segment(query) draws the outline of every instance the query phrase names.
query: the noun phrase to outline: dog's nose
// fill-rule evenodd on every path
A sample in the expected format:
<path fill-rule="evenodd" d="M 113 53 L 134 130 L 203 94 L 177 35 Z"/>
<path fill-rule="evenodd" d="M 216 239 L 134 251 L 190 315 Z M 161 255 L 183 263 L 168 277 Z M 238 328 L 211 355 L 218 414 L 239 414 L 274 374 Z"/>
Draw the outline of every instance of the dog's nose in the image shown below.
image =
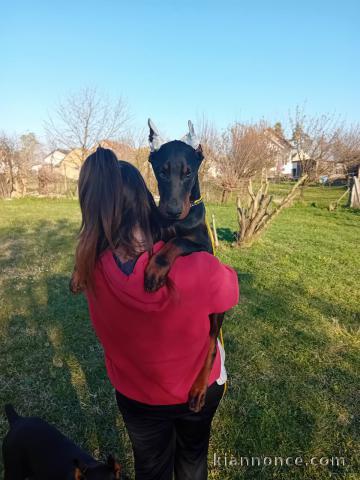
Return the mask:
<path fill-rule="evenodd" d="M 172 218 L 177 218 L 181 215 L 182 211 L 183 210 L 173 209 L 167 209 L 166 212 L 167 216 L 171 217 Z"/>

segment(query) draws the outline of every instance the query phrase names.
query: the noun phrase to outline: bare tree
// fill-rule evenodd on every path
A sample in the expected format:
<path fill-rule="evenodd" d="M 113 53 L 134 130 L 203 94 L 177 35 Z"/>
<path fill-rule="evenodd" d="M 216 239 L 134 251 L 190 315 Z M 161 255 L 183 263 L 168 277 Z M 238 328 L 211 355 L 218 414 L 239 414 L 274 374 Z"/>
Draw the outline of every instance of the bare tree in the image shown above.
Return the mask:
<path fill-rule="evenodd" d="M 253 177 L 258 174 L 265 168 L 273 165 L 274 159 L 276 153 L 270 143 L 267 134 L 267 126 L 264 122 L 260 122 L 252 125 L 237 123 L 229 127 L 222 136 L 221 145 L 221 152 L 218 158 L 218 167 L 220 183 L 223 191 L 222 197 L 222 201 L 225 201 L 227 193 L 237 188 L 242 180 L 246 180 Z"/>
<path fill-rule="evenodd" d="M 204 156 L 204 158 L 199 171 L 199 176 L 201 183 L 207 178 L 215 177 L 218 170 L 217 168 L 220 151 L 221 137 L 214 123 L 207 119 L 204 114 L 196 121 L 196 131 L 199 137 Z"/>
<path fill-rule="evenodd" d="M 113 104 L 108 97 L 99 94 L 97 90 L 92 88 L 85 88 L 74 94 L 70 94 L 58 104 L 53 115 L 45 123 L 45 128 L 49 143 L 55 148 L 75 149 L 79 149 L 79 156 L 82 164 L 88 151 L 95 145 L 104 139 L 110 140 L 118 138 L 122 135 L 130 119 L 128 108 L 124 100 L 120 98 Z"/>
<path fill-rule="evenodd" d="M 1 192 L 2 196 L 22 196 L 26 194 L 28 181 L 31 176 L 31 168 L 39 159 L 41 150 L 41 146 L 34 133 L 29 133 L 19 136 L 15 134 L 11 135 L 2 132 L 0 135 L 0 163 L 1 185 Z"/>
<path fill-rule="evenodd" d="M 300 163 L 301 175 L 307 175 L 307 179 L 306 183 L 317 180 L 322 175 L 328 174 L 332 172 L 334 165 L 334 146 L 336 145 L 341 127 L 338 119 L 331 115 L 325 114 L 313 117 L 306 115 L 303 108 L 296 107 L 294 114 L 290 115 L 290 123 L 292 131 L 291 143 L 293 144 L 297 158 Z"/>
<path fill-rule="evenodd" d="M 1 131 L 0 136 L 0 162 L 1 184 L 1 190 L 3 196 L 12 196 L 16 190 L 16 175 L 17 171 L 16 162 L 17 151 L 16 138 L 8 135 Z"/>
<path fill-rule="evenodd" d="M 239 229 L 237 233 L 237 245 L 243 245 L 252 242 L 255 237 L 262 232 L 267 225 L 285 208 L 291 204 L 295 198 L 301 185 L 308 179 L 305 173 L 293 186 L 286 196 L 281 201 L 277 206 L 272 206 L 272 195 L 268 194 L 269 184 L 267 177 L 261 178 L 261 185 L 256 192 L 254 192 L 251 179 L 248 182 L 248 197 L 247 206 L 243 205 L 239 196 L 237 199 L 237 210 Z"/>
<path fill-rule="evenodd" d="M 154 195 L 158 196 L 158 191 L 157 182 L 153 170 L 149 161 L 148 133 L 148 129 L 142 128 L 137 130 L 135 129 L 129 134 L 127 138 L 127 142 L 133 149 L 132 163 L 139 169 L 145 180 L 149 189 Z"/>
<path fill-rule="evenodd" d="M 42 153 L 41 146 L 36 137 L 34 133 L 30 132 L 31 133 L 24 134 L 19 137 L 18 144 L 18 153 L 16 157 L 17 161 L 17 179 L 18 185 L 21 191 L 22 196 L 26 194 L 28 182 L 31 176 L 31 167 L 39 162 L 41 153 Z"/>
<path fill-rule="evenodd" d="M 336 162 L 342 164 L 344 168 L 347 173 L 351 172 L 356 167 L 360 164 L 360 124 L 353 124 L 346 128 L 345 127 L 340 130 L 337 140 L 334 146 L 334 155 Z"/>

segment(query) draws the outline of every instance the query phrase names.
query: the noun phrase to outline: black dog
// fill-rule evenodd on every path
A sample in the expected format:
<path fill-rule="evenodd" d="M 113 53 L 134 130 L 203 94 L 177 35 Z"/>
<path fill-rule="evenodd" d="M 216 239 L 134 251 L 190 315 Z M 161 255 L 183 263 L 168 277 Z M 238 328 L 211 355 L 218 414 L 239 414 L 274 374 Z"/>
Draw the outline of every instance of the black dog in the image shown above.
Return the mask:
<path fill-rule="evenodd" d="M 145 289 L 151 293 L 165 284 L 168 273 L 173 263 L 178 256 L 186 255 L 198 251 L 206 251 L 214 254 L 205 219 L 205 207 L 201 198 L 198 176 L 198 171 L 204 157 L 201 146 L 196 137 L 192 123 L 189 120 L 189 133 L 180 141 L 171 141 L 164 144 L 150 118 L 148 122 L 150 130 L 149 139 L 151 151 L 149 159 L 152 165 L 157 181 L 160 196 L 159 209 L 162 220 L 162 226 L 170 232 L 168 241 L 158 253 L 151 257 L 145 273 Z M 189 393 L 189 408 L 194 411 L 199 411 L 204 404 L 208 381 L 216 353 L 216 344 L 224 316 L 224 313 L 212 313 L 210 317 L 210 347 L 205 363 Z"/>
<path fill-rule="evenodd" d="M 3 442 L 3 455 L 5 471 L 4 480 L 23 480 L 27 478 L 34 480 L 86 480 L 109 480 L 120 479 L 120 466 L 111 455 L 108 459 L 106 465 L 95 460 L 52 426 L 40 418 L 34 417 L 20 417 L 11 405 L 5 405 L 5 411 L 10 425 L 10 429 Z"/>

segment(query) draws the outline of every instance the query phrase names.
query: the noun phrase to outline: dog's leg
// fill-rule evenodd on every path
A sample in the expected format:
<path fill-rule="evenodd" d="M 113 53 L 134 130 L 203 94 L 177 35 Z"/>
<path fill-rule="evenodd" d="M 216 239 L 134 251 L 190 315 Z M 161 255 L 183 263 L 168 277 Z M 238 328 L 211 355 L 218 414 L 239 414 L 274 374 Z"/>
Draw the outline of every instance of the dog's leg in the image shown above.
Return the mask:
<path fill-rule="evenodd" d="M 155 291 L 165 284 L 167 275 L 172 265 L 177 257 L 204 250 L 204 246 L 188 239 L 176 237 L 167 242 L 158 253 L 151 258 L 145 272 L 145 289 L 150 292 Z M 217 339 L 223 322 L 224 313 L 216 313 L 209 315 L 210 323 L 210 341 L 208 353 L 203 366 L 191 388 L 189 395 L 189 407 L 192 411 L 196 412 L 200 411 L 204 404 L 210 375 L 216 354 Z"/>
<path fill-rule="evenodd" d="M 70 292 L 74 294 L 78 294 L 82 292 L 84 290 L 83 289 L 80 284 L 78 275 L 76 269 L 76 265 L 73 270 L 73 272 L 71 278 L 69 282 L 69 288 Z"/>
<path fill-rule="evenodd" d="M 217 340 L 222 324 L 225 313 L 218 313 L 209 315 L 210 323 L 210 343 L 208 353 L 203 366 L 191 388 L 189 394 L 189 407 L 191 411 L 198 412 L 201 410 L 205 403 L 206 394 L 208 386 L 209 379 L 216 355 Z"/>
<path fill-rule="evenodd" d="M 183 238 L 175 237 L 170 240 L 162 247 L 160 251 L 151 257 L 145 271 L 144 282 L 145 290 L 149 292 L 153 292 L 157 290 L 166 283 L 166 279 L 173 263 L 180 256 L 184 256 L 197 251 L 204 251 L 204 245 L 200 243 L 197 243 L 187 238 Z"/>

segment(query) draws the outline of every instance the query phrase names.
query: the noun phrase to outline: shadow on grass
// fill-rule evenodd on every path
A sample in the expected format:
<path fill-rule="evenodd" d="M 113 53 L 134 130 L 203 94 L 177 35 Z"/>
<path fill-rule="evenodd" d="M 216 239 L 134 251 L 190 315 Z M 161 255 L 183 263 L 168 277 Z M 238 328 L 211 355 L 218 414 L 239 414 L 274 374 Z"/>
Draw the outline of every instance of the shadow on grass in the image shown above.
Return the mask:
<path fill-rule="evenodd" d="M 3 308 L 1 329 L 2 353 L 0 363 L 3 380 L 1 384 L 1 405 L 11 401 L 22 415 L 40 416 L 57 426 L 60 430 L 97 457 L 105 459 L 112 451 L 128 471 L 130 467 L 132 455 L 121 418 L 117 410 L 113 389 L 107 379 L 102 350 L 91 328 L 86 302 L 83 297 L 75 297 L 70 294 L 68 286 L 72 264 L 72 253 L 75 234 L 74 225 L 64 219 L 54 223 L 43 221 L 33 226 L 30 231 L 21 227 L 13 229 L 0 258 L 0 267 L 5 275 L 3 279 L 1 296 Z M 0 421 L 1 439 L 5 434 L 8 426 L 2 417 Z"/>
<path fill-rule="evenodd" d="M 356 373 L 356 350 L 345 346 L 346 331 L 339 333 L 324 321 L 323 325 L 314 321 L 321 317 L 328 318 L 334 306 L 316 297 L 309 300 L 314 313 L 313 320 L 295 304 L 299 298 L 306 299 L 307 293 L 296 287 L 296 296 L 279 282 L 277 289 L 254 288 L 255 278 L 250 274 L 242 272 L 238 274 L 241 285 L 240 293 L 246 297 L 239 309 L 227 315 L 224 324 L 225 347 L 227 354 L 227 367 L 229 374 L 229 390 L 223 401 L 227 418 L 231 420 L 225 432 L 217 419 L 217 445 L 232 445 L 226 452 L 235 456 L 271 456 L 294 457 L 301 456 L 308 461 L 313 456 L 344 457 L 345 466 L 329 465 L 325 467 L 311 466 L 296 471 L 284 468 L 263 468 L 237 469 L 239 476 L 223 477 L 228 478 L 292 478 L 326 478 L 331 473 L 343 474 L 357 471 L 355 452 L 358 377 Z"/>
<path fill-rule="evenodd" d="M 229 387 L 214 421 L 212 448 L 224 448 L 235 455 L 296 457 L 310 455 L 343 456 L 350 461 L 354 453 L 356 433 L 355 429 L 357 377 L 352 366 L 356 361 L 354 351 L 333 337 L 335 333 L 308 317 L 296 303 L 300 297 L 309 301 L 317 319 L 333 312 L 333 306 L 319 298 L 307 299 L 307 294 L 295 286 L 294 292 L 282 285 L 280 279 L 276 288 L 269 290 L 260 286 L 251 272 L 238 272 L 243 300 L 239 307 L 226 316 L 224 327 Z M 3 313 L 2 338 L 3 354 L 0 359 L 3 380 L 1 384 L 1 403 L 11 402 L 25 415 L 40 415 L 53 423 L 75 441 L 100 458 L 114 450 L 127 469 L 131 470 L 132 456 L 125 430 L 117 410 L 112 388 L 107 380 L 102 351 L 91 328 L 85 299 L 68 294 L 68 281 L 72 267 L 72 252 L 74 247 L 75 225 L 65 219 L 54 223 L 43 221 L 33 225 L 29 231 L 22 227 L 13 229 L 11 233 L 1 232 L 6 247 L 0 259 L 0 267 L 3 272 L 2 291 Z M 304 470 L 254 468 L 235 474 L 221 471 L 221 478 L 260 478 L 269 479 L 306 478 Z M 322 467 L 322 473 L 311 467 L 305 472 L 313 478 L 327 478 L 331 467 Z M 3 419 L 0 424 L 2 437 L 7 427 Z M 352 471 L 347 467 L 337 469 L 341 473 Z M 219 229 L 229 236 L 230 229 Z"/>
<path fill-rule="evenodd" d="M 235 232 L 232 230 L 228 228 L 220 227 L 222 228 L 216 228 L 219 241 L 223 241 L 229 243 L 233 243 L 235 240 Z"/>

